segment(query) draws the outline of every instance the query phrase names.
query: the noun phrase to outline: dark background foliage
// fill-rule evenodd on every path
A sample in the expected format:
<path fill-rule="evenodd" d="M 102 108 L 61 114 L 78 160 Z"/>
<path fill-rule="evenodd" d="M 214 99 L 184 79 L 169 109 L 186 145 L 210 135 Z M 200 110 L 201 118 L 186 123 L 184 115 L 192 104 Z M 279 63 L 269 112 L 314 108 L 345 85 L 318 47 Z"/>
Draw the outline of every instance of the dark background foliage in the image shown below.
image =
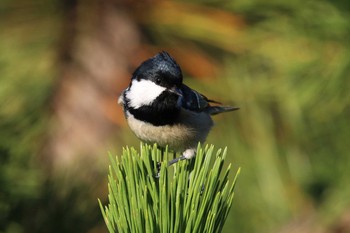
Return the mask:
<path fill-rule="evenodd" d="M 229 146 L 229 162 L 242 167 L 233 207 L 223 232 L 350 232 L 350 158 L 349 149 L 350 127 L 350 78 L 350 4 L 346 0 L 270 1 L 219 1 L 199 0 L 189 3 L 185 1 L 143 1 L 123 0 L 81 1 L 1 0 L 0 8 L 0 232 L 107 232 L 97 202 L 98 197 L 104 199 L 107 195 L 106 179 L 108 162 L 107 150 L 120 155 L 122 146 L 128 145 L 138 147 L 139 143 L 127 127 L 120 108 L 116 103 L 118 95 L 127 84 L 132 72 L 139 63 L 163 49 L 170 52 L 182 67 L 186 83 L 213 99 L 239 106 L 240 111 L 216 117 L 216 124 L 207 141 L 219 147 Z"/>

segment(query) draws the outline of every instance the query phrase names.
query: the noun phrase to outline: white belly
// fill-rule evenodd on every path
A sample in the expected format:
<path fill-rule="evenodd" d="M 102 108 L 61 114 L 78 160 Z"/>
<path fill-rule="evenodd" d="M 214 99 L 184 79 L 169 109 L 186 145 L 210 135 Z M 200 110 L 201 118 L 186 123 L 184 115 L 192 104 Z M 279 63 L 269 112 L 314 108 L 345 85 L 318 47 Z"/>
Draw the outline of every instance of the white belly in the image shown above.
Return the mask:
<path fill-rule="evenodd" d="M 198 143 L 199 142 L 203 143 L 205 140 L 213 124 L 211 118 L 208 114 L 204 113 L 197 113 L 185 110 L 182 110 L 179 119 L 177 123 L 173 125 L 157 126 L 135 119 L 131 114 L 127 114 L 127 120 L 130 127 L 137 137 L 143 141 L 150 143 L 157 143 L 159 146 L 164 147 L 168 145 L 170 149 L 181 152 L 186 149 L 191 148 L 196 148 Z"/>

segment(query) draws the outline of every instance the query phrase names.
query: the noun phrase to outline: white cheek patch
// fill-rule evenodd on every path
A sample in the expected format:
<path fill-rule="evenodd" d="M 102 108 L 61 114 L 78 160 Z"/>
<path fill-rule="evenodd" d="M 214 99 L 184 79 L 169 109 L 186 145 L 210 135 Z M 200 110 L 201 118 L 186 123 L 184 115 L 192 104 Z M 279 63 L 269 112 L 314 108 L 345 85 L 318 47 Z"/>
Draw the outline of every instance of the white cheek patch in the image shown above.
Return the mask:
<path fill-rule="evenodd" d="M 147 80 L 140 80 L 142 81 L 133 80 L 130 88 L 126 96 L 129 101 L 130 106 L 136 109 L 142 106 L 146 105 L 150 105 L 162 92 L 166 90 L 166 88 L 155 84 L 154 82 Z"/>

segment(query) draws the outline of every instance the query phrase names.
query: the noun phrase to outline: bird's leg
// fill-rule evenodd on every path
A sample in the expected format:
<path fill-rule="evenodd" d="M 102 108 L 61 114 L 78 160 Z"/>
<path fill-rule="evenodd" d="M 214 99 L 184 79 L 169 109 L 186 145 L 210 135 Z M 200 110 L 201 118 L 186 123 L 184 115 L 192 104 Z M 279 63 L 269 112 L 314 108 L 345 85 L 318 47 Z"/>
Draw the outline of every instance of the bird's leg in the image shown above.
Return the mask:
<path fill-rule="evenodd" d="M 172 160 L 168 162 L 168 166 L 170 166 L 182 160 L 183 160 L 187 158 L 183 155 L 180 156 L 180 157 L 173 159 Z"/>
<path fill-rule="evenodd" d="M 168 166 L 170 166 L 182 160 L 186 159 L 190 159 L 194 157 L 196 153 L 196 149 L 190 148 L 192 149 L 186 149 L 181 156 L 172 160 L 168 162 Z"/>

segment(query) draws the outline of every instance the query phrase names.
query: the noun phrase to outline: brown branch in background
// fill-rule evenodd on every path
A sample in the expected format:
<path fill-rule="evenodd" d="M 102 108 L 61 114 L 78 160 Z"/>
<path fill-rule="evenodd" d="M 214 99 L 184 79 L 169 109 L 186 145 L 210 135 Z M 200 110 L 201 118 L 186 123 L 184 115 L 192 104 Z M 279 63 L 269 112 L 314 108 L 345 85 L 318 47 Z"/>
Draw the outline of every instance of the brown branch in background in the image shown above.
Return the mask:
<path fill-rule="evenodd" d="M 52 126 L 45 152 L 55 168 L 66 167 L 81 159 L 86 160 L 105 153 L 111 134 L 116 133 L 118 119 L 122 119 L 122 113 L 117 111 L 116 103 L 119 92 L 124 88 L 129 77 L 128 67 L 130 59 L 139 46 L 139 33 L 134 23 L 122 6 L 110 0 L 96 2 L 90 1 L 75 1 L 64 1 L 64 19 L 58 59 L 60 69 L 52 104 Z"/>

